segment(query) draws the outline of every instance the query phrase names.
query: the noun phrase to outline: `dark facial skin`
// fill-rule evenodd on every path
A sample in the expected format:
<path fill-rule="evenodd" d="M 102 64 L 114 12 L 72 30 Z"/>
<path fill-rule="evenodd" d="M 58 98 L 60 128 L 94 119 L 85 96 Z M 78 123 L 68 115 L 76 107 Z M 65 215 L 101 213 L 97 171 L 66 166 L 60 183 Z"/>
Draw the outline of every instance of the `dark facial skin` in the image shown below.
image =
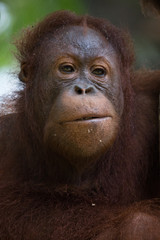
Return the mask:
<path fill-rule="evenodd" d="M 45 48 L 46 56 L 44 60 L 42 73 L 41 77 L 44 90 L 46 89 L 46 95 L 44 95 L 45 103 L 43 111 L 47 117 L 44 128 L 44 140 L 45 144 L 54 153 L 70 162 L 72 166 L 82 171 L 88 167 L 108 149 L 113 143 L 117 135 L 119 124 L 119 120 L 123 112 L 123 95 L 120 83 L 119 70 L 115 52 L 111 45 L 98 33 L 92 29 L 79 26 L 75 26 L 59 30 L 54 38 L 45 43 Z M 51 95 L 55 96 L 52 99 Z"/>

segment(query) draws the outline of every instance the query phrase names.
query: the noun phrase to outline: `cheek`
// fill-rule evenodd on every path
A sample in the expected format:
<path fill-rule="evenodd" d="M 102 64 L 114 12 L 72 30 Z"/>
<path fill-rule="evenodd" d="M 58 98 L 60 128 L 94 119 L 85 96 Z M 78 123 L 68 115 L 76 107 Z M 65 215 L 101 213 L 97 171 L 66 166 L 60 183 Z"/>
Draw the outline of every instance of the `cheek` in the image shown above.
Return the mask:
<path fill-rule="evenodd" d="M 124 96 L 121 85 L 120 86 L 119 84 L 118 89 L 115 101 L 115 107 L 117 111 L 119 116 L 122 116 L 124 108 Z"/>
<path fill-rule="evenodd" d="M 117 56 L 113 56 L 112 62 L 114 62 L 114 65 L 111 67 L 113 68 L 112 79 L 113 81 L 110 82 L 110 86 L 111 100 L 112 101 L 116 111 L 120 117 L 122 116 L 124 107 L 124 96 L 122 86 L 122 80 L 123 76 L 121 75 L 120 68 L 118 61 L 116 57 Z"/>
<path fill-rule="evenodd" d="M 122 89 L 122 87 L 120 83 L 120 80 L 117 78 L 115 82 L 111 85 L 110 84 L 110 89 L 108 90 L 110 90 L 108 94 L 110 98 L 110 99 L 113 104 L 118 115 L 119 116 L 121 117 L 123 113 L 124 107 L 124 95 Z"/>

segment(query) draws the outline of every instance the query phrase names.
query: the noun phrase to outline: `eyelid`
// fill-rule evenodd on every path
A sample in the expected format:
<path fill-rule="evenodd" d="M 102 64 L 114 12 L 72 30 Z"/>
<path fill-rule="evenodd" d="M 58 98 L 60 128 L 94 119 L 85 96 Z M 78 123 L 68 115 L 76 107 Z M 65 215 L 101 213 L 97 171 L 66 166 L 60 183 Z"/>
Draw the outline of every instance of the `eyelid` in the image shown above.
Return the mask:
<path fill-rule="evenodd" d="M 91 67 L 90 70 L 91 74 L 97 77 L 105 77 L 108 73 L 107 69 L 102 66 L 98 65 L 95 65 Z M 103 71 L 103 73 L 101 74 L 97 74 L 93 72 L 97 70 L 98 70 L 98 69 Z"/>
<path fill-rule="evenodd" d="M 75 66 L 73 64 L 69 63 L 61 63 L 63 64 L 59 64 L 58 69 L 61 74 L 75 74 L 76 70 L 77 71 Z M 65 67 L 63 68 L 68 67 L 72 67 L 70 68 L 74 70 L 72 71 L 66 71 L 62 68 Z"/>
<path fill-rule="evenodd" d="M 110 64 L 107 60 L 102 58 L 103 59 L 99 58 L 101 59 L 95 59 L 92 63 L 91 65 L 90 63 L 90 69 L 94 66 L 96 66 L 96 68 L 102 68 L 106 70 L 106 75 L 111 75 L 112 71 Z"/>
<path fill-rule="evenodd" d="M 100 65 L 93 65 L 93 67 L 92 65 L 90 69 L 92 69 L 93 70 L 98 68 L 103 69 L 105 70 L 106 68 L 104 66 Z"/>
<path fill-rule="evenodd" d="M 58 66 L 69 65 L 70 66 L 74 66 L 74 64 L 70 62 L 61 62 L 63 63 L 59 63 Z"/>
<path fill-rule="evenodd" d="M 77 71 L 77 65 L 78 65 L 75 59 L 76 58 L 74 58 L 70 56 L 61 56 L 55 60 L 54 68 L 58 69 L 60 65 L 64 65 L 64 64 L 73 66 L 76 71 Z"/>
<path fill-rule="evenodd" d="M 56 65 L 63 64 L 61 63 L 66 63 L 75 64 L 75 62 L 76 62 L 74 58 L 70 56 L 60 56 L 60 57 L 56 59 Z"/>
<path fill-rule="evenodd" d="M 73 67 L 75 71 L 77 71 L 77 67 L 75 66 L 76 65 L 70 62 L 63 62 L 59 64 L 58 65 L 58 69 L 61 67 L 65 66 L 69 66 Z"/>

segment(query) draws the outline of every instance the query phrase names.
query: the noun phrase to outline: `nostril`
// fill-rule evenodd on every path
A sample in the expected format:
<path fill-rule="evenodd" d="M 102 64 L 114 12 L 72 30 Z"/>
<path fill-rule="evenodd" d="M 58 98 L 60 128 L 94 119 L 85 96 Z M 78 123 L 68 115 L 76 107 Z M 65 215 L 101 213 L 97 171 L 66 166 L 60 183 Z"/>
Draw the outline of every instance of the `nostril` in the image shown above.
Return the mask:
<path fill-rule="evenodd" d="M 93 91 L 93 87 L 90 87 L 86 89 L 85 90 L 86 95 L 87 93 L 91 93 Z"/>
<path fill-rule="evenodd" d="M 75 93 L 80 95 L 83 94 L 87 94 L 94 93 L 94 89 L 91 85 L 91 87 L 83 88 L 79 86 L 76 85 L 74 88 L 74 91 L 77 92 Z"/>
<path fill-rule="evenodd" d="M 83 94 L 83 89 L 78 86 L 75 86 L 75 92 L 78 94 Z"/>

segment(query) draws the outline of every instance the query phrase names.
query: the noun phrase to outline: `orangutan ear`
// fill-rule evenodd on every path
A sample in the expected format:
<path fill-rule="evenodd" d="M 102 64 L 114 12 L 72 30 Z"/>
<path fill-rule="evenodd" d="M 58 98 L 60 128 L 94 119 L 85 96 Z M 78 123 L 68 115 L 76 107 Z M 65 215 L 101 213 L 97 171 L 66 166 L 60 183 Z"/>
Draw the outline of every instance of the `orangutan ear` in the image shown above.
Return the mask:
<path fill-rule="evenodd" d="M 20 69 L 19 77 L 20 81 L 24 82 L 24 83 L 28 82 L 29 78 L 28 67 L 26 63 L 22 63 L 24 64 L 21 64 L 21 71 Z"/>

